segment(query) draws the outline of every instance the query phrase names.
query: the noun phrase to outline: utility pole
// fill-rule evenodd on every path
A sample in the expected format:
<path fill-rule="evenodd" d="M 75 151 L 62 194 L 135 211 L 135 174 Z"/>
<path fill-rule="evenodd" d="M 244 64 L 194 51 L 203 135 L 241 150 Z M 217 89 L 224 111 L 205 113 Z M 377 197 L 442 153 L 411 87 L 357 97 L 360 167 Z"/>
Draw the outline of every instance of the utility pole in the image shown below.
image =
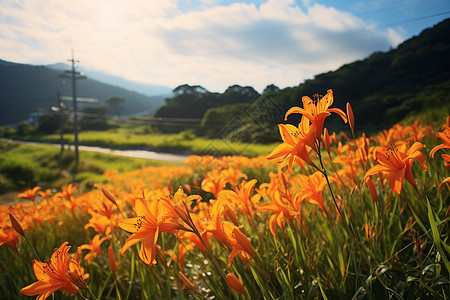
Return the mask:
<path fill-rule="evenodd" d="M 77 167 L 79 162 L 78 141 L 78 136 L 77 113 L 77 107 L 76 84 L 76 80 L 78 79 L 82 79 L 87 78 L 80 73 L 81 72 L 76 72 L 75 69 L 75 63 L 79 63 L 74 58 L 73 49 L 72 51 L 72 58 L 67 60 L 72 63 L 72 67 L 70 71 L 65 71 L 61 76 L 66 78 L 70 78 L 72 81 L 72 97 L 73 105 L 74 127 L 74 136 L 75 158 L 75 170 Z"/>

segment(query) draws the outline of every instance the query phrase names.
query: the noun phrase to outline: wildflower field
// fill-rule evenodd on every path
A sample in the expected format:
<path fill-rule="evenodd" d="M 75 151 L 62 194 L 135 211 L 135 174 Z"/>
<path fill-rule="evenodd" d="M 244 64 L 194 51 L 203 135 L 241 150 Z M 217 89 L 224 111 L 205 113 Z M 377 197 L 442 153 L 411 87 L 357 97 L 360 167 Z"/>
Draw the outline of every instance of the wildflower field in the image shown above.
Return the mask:
<path fill-rule="evenodd" d="M 439 130 L 416 123 L 404 126 L 397 125 L 372 137 L 354 134 L 355 120 L 349 103 L 346 112 L 332 107 L 333 95 L 331 90 L 323 97 L 303 97 L 301 107 L 292 107 L 285 115 L 298 114 L 300 122 L 297 126 L 286 124 L 278 125 L 282 143 L 266 156 L 251 158 L 240 156 L 190 156 L 183 165 L 145 167 L 124 173 L 107 171 L 91 190 L 82 191 L 76 184 L 69 184 L 59 191 L 43 190 L 39 187 L 30 188 L 17 196 L 21 200 L 14 204 L 0 206 L 0 285 L 3 299 L 51 298 L 56 299 L 361 299 L 446 299 L 450 297 L 450 250 L 449 241 L 450 219 L 450 154 L 450 115 Z M 337 113 L 349 127 L 344 133 L 330 133 L 323 125 L 330 113 Z"/>

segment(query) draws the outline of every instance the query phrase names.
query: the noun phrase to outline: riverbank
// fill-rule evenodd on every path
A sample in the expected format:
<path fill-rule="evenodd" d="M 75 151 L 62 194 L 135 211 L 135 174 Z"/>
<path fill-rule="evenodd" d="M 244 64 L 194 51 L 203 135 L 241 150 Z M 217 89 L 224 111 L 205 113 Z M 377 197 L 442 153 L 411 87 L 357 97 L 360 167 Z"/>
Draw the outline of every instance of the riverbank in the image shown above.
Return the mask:
<path fill-rule="evenodd" d="M 32 142 L 26 142 L 26 144 L 12 143 L 4 140 L 0 140 L 0 203 L 10 203 L 16 200 L 15 196 L 25 189 L 39 185 L 44 189 L 48 189 L 58 188 L 66 184 L 74 182 L 78 183 L 84 187 L 89 187 L 92 182 L 102 182 L 102 175 L 105 171 L 116 170 L 120 172 L 124 172 L 140 168 L 144 166 L 180 165 L 182 156 L 175 160 L 165 160 L 123 156 L 117 156 L 117 154 L 82 150 L 85 148 L 80 146 L 80 161 L 77 167 L 77 172 L 74 172 L 74 150 L 66 148 L 62 153 L 57 145 L 42 145 Z"/>
<path fill-rule="evenodd" d="M 79 150 L 82 151 L 96 152 L 101 153 L 118 156 L 137 158 L 157 160 L 165 161 L 180 162 L 184 162 L 189 155 L 176 154 L 170 153 L 162 153 L 153 151 L 145 150 L 119 150 L 101 147 L 81 145 L 79 145 Z M 5 141 L 12 143 L 16 143 L 25 145 L 40 146 L 50 146 L 58 148 L 62 148 L 60 144 L 52 144 L 40 142 L 24 141 L 17 140 L 3 139 Z M 74 145 L 65 145 L 64 147 L 69 150 L 74 149 Z"/>
<path fill-rule="evenodd" d="M 88 131 L 80 132 L 78 138 L 80 145 L 107 148 L 115 150 L 141 150 L 152 151 L 158 153 L 167 153 L 181 155 L 187 155 L 191 154 L 221 156 L 224 155 L 241 155 L 251 157 L 267 154 L 271 152 L 278 144 L 254 144 L 250 139 L 248 143 L 239 143 L 231 141 L 227 139 L 208 139 L 200 138 L 188 133 L 172 134 L 147 133 L 143 132 L 133 132 L 128 129 L 119 128 L 105 131 Z M 54 144 L 60 144 L 60 136 L 57 134 L 38 134 L 34 133 L 29 135 L 7 137 L 16 140 L 21 140 Z M 73 134 L 64 134 L 63 138 L 65 144 L 73 144 L 74 139 Z"/>

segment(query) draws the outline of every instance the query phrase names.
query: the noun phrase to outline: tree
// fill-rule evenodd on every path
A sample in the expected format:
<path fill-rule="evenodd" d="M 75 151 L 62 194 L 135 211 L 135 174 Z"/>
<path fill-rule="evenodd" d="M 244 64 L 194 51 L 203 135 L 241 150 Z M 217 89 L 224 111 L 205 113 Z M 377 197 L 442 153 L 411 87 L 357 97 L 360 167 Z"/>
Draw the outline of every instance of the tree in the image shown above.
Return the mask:
<path fill-rule="evenodd" d="M 189 94 L 198 95 L 208 93 L 208 90 L 198 85 L 191 86 L 187 84 L 182 84 L 184 85 L 180 85 L 173 90 L 173 93 L 177 95 Z"/>
<path fill-rule="evenodd" d="M 39 117 L 38 127 L 37 129 L 38 131 L 46 134 L 50 134 L 54 133 L 58 130 L 59 126 L 59 116 L 55 114 L 50 114 L 46 113 L 48 114 L 44 114 Z"/>
<path fill-rule="evenodd" d="M 114 96 L 104 99 L 103 101 L 107 106 L 113 113 L 118 119 L 120 116 L 121 111 L 124 109 L 124 104 L 126 101 L 126 99 L 122 97 L 118 96 Z"/>
<path fill-rule="evenodd" d="M 105 107 L 86 107 L 82 109 L 80 122 L 80 126 L 82 130 L 105 130 L 109 128 L 109 127 L 106 121 L 107 117 L 107 113 Z"/>
<path fill-rule="evenodd" d="M 267 85 L 263 92 L 263 94 L 265 94 L 269 92 L 276 92 L 280 91 L 280 88 L 273 84 L 269 84 L 271 85 Z"/>

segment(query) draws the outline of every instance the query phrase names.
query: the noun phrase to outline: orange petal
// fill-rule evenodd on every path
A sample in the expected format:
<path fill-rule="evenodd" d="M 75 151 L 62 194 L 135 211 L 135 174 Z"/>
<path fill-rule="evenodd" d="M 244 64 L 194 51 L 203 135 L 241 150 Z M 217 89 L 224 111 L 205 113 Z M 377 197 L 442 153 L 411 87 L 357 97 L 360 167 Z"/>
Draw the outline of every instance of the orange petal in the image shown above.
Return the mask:
<path fill-rule="evenodd" d="M 288 144 L 291 146 L 295 146 L 299 138 L 298 138 L 300 134 L 297 128 L 294 126 L 290 124 L 280 124 L 278 125 L 280 133 L 280 134 L 283 140 L 283 142 Z"/>
<path fill-rule="evenodd" d="M 271 160 L 276 159 L 283 158 L 292 152 L 293 148 L 288 144 L 284 143 L 279 145 L 267 156 L 266 155 L 266 159 Z"/>
<path fill-rule="evenodd" d="M 402 185 L 405 174 L 405 169 L 407 168 L 402 168 L 404 169 L 389 172 L 388 174 L 388 178 L 391 188 L 392 189 L 394 193 L 399 194 L 401 193 Z"/>
<path fill-rule="evenodd" d="M 64 282 L 52 280 L 53 281 L 38 281 L 28 286 L 21 289 L 21 293 L 28 296 L 33 296 L 35 295 L 49 293 L 49 295 L 64 286 Z"/>
<path fill-rule="evenodd" d="M 450 177 L 446 177 L 448 178 L 445 178 L 439 186 L 439 192 L 443 193 L 442 192 L 442 191 L 445 185 L 448 184 L 450 185 Z"/>
<path fill-rule="evenodd" d="M 347 122 L 347 117 L 346 115 L 341 109 L 337 108 L 329 108 L 325 111 L 330 113 L 332 112 L 336 113 L 343 119 L 346 124 Z"/>
<path fill-rule="evenodd" d="M 276 237 L 277 218 L 277 214 L 274 214 L 270 217 L 269 222 L 269 229 L 272 234 L 272 235 Z"/>
<path fill-rule="evenodd" d="M 130 232 L 134 233 L 139 231 L 139 228 L 137 224 L 138 222 L 142 222 L 142 218 L 140 217 L 135 217 L 129 219 L 121 220 L 118 222 L 118 226 L 124 230 L 128 232 Z"/>
<path fill-rule="evenodd" d="M 308 111 L 299 107 L 293 107 L 287 111 L 285 115 L 285 122 L 290 114 L 298 113 L 303 115 L 308 118 L 308 119 L 312 121 L 314 120 L 314 116 Z"/>
<path fill-rule="evenodd" d="M 436 151 L 444 148 L 448 148 L 449 147 L 443 144 L 439 144 L 441 145 L 438 145 L 431 150 L 429 154 L 430 158 L 434 158 L 434 155 Z"/>
<path fill-rule="evenodd" d="M 388 166 L 377 164 L 379 165 L 376 165 L 367 171 L 364 178 L 366 179 L 370 176 L 381 172 L 389 172 L 394 170 L 394 169 Z"/>
<path fill-rule="evenodd" d="M 128 238 L 123 246 L 121 251 L 121 255 L 124 255 L 127 249 L 131 247 L 133 245 L 144 239 L 149 233 L 149 231 L 145 231 L 141 232 L 138 232 L 134 233 Z"/>

